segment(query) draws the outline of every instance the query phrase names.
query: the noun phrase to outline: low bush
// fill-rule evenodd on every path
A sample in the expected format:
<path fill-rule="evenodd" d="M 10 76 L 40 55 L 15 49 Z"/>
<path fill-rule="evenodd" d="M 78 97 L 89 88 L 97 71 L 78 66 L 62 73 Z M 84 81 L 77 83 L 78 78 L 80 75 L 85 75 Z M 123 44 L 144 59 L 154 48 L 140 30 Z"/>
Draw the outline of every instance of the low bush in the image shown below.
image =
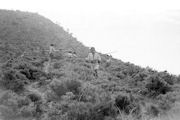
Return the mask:
<path fill-rule="evenodd" d="M 157 99 L 156 97 L 158 105 L 161 110 L 166 111 L 170 110 L 173 106 L 178 96 L 179 95 L 175 92 L 169 92 L 166 94 L 157 96 Z"/>
<path fill-rule="evenodd" d="M 139 117 L 141 112 L 140 104 L 139 103 L 138 98 L 136 98 L 130 93 L 129 95 L 125 94 L 121 94 L 117 96 L 115 100 L 115 104 L 119 110 L 119 112 L 122 112 L 126 114 L 131 114 L 135 116 L 135 117 Z"/>
<path fill-rule="evenodd" d="M 65 95 L 68 90 L 67 89 L 67 88 L 64 83 L 57 81 L 52 81 L 54 82 L 50 84 L 52 85 L 50 86 L 52 90 L 52 92 L 54 92 L 57 97 L 58 100 L 59 98 L 60 100 L 61 96 Z"/>
<path fill-rule="evenodd" d="M 147 103 L 143 103 L 143 106 L 142 110 L 143 108 L 142 114 L 143 116 L 156 117 L 160 114 L 161 111 L 158 105 L 153 103 L 145 102 Z"/>
<path fill-rule="evenodd" d="M 45 77 L 47 77 L 47 75 L 42 71 L 38 68 L 34 66 L 27 64 L 21 64 L 15 67 L 15 69 L 17 69 L 21 74 L 25 75 L 27 79 L 31 82 L 33 82 L 39 80 L 40 80 L 40 78 L 44 76 Z"/>
<path fill-rule="evenodd" d="M 79 75 L 79 79 L 78 77 L 79 80 L 88 81 L 95 79 L 94 78 L 93 72 L 89 63 L 88 65 L 87 62 L 85 65 L 85 63 L 82 65 L 75 65 L 74 70 L 73 71 Z"/>
<path fill-rule="evenodd" d="M 45 73 L 39 68 L 35 66 L 34 66 L 29 62 L 21 60 L 17 60 L 19 61 L 14 61 L 11 66 L 11 67 L 6 66 L 6 63 L 1 69 L 1 78 L 0 82 L 1 86 L 6 87 L 4 88 L 9 89 L 15 91 L 15 92 L 22 91 L 22 90 L 24 86 L 25 85 L 29 84 L 33 82 L 42 80 L 50 78 L 48 77 L 50 76 Z"/>
<path fill-rule="evenodd" d="M 69 93 L 70 92 L 71 92 L 76 95 L 79 95 L 80 92 L 81 82 L 80 82 L 76 80 L 67 80 L 65 83 L 67 87 Z"/>
<path fill-rule="evenodd" d="M 16 92 L 22 91 L 24 89 L 24 85 L 28 83 L 28 81 L 26 77 L 22 74 L 17 71 L 16 71 L 12 69 L 6 71 L 5 72 L 4 70 L 1 81 L 0 82 L 1 86 L 5 87 L 7 89 L 12 90 Z"/>
<path fill-rule="evenodd" d="M 63 53 L 59 52 L 54 52 L 56 53 L 52 54 L 51 58 L 52 56 L 52 59 L 56 60 L 60 60 L 64 58 Z"/>
<path fill-rule="evenodd" d="M 67 112 L 68 120 L 91 120 L 90 117 L 91 117 L 89 112 L 89 108 L 90 110 L 91 106 L 88 106 L 90 105 L 82 102 L 76 102 L 74 103 L 69 104 L 69 111 Z"/>
<path fill-rule="evenodd" d="M 126 113 L 130 113 L 130 107 L 131 103 L 130 98 L 126 95 L 118 95 L 115 100 L 115 104 L 118 108 L 120 110 L 125 112 Z"/>
<path fill-rule="evenodd" d="M 79 97 L 78 100 L 82 102 L 87 102 L 94 103 L 94 104 L 100 101 L 103 101 L 99 98 L 101 98 L 100 93 L 102 93 L 102 89 L 101 89 L 98 87 L 94 85 L 88 83 L 84 83 L 81 88 L 81 90 L 80 88 L 81 92 L 78 97 Z"/>
<path fill-rule="evenodd" d="M 147 82 L 145 86 L 147 88 L 148 92 L 148 96 L 151 97 L 155 97 L 161 94 L 165 94 L 170 91 L 172 90 L 172 88 L 170 84 L 169 84 L 163 79 L 159 76 L 155 74 L 156 75 L 149 76 L 146 80 Z"/>
<path fill-rule="evenodd" d="M 19 111 L 21 107 L 28 105 L 29 105 L 29 101 L 23 96 L 19 96 L 19 95 L 11 91 L 8 91 L 1 97 L 0 102 L 0 108 L 1 116 L 3 116 L 5 120 L 6 119 L 13 119 L 21 115 L 20 111 Z"/>
<path fill-rule="evenodd" d="M 91 111 L 91 114 L 94 114 L 92 116 L 94 116 L 94 118 L 92 117 L 93 119 L 91 120 L 95 119 L 100 120 L 104 120 L 106 116 L 107 117 L 116 118 L 117 114 L 118 114 L 118 110 L 115 106 L 113 101 L 108 101 L 110 102 L 102 102 L 98 104 L 93 107 L 93 111 Z"/>
<path fill-rule="evenodd" d="M 30 101 L 31 99 L 31 102 L 37 102 L 41 100 L 42 99 L 40 95 L 33 93 L 29 93 L 31 94 L 27 95 L 27 97 Z"/>
<path fill-rule="evenodd" d="M 168 72 L 160 72 L 158 75 L 166 82 L 170 85 L 173 85 L 176 81 L 176 77 L 167 73 Z"/>
<path fill-rule="evenodd" d="M 76 80 L 65 80 L 63 81 L 53 81 L 55 82 L 51 84 L 51 88 L 53 92 L 57 95 L 58 98 L 62 98 L 60 97 L 64 95 L 68 92 L 71 92 L 75 95 L 79 95 L 80 92 L 81 82 L 80 82 Z"/>
<path fill-rule="evenodd" d="M 57 62 L 53 64 L 53 68 L 56 69 L 60 69 L 63 65 L 63 63 L 61 62 Z"/>
<path fill-rule="evenodd" d="M 177 83 L 180 83 L 180 74 L 177 78 Z"/>

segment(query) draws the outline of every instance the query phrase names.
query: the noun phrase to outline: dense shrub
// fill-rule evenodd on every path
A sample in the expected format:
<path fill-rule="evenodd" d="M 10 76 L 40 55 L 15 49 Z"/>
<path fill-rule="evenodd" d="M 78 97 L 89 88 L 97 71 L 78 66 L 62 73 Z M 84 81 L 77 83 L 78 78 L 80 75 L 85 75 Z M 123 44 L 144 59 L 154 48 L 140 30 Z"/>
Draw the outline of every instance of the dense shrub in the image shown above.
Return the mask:
<path fill-rule="evenodd" d="M 54 102 L 50 102 L 49 101 L 48 106 L 44 115 L 42 119 L 43 120 L 68 120 L 66 119 L 67 117 L 67 116 L 64 112 L 63 114 L 61 109 L 62 105 L 58 103 Z"/>
<path fill-rule="evenodd" d="M 148 95 L 154 97 L 160 94 L 165 94 L 170 91 L 172 90 L 171 86 L 159 76 L 156 74 L 155 75 L 149 76 L 146 80 L 147 82 L 145 87 L 146 87 L 148 91 Z"/>
<path fill-rule="evenodd" d="M 90 64 L 83 64 L 83 66 L 79 65 L 81 66 L 77 65 L 74 67 L 74 72 L 78 74 L 79 76 L 79 80 L 88 81 L 95 79 L 94 78 L 93 72 L 91 68 Z"/>
<path fill-rule="evenodd" d="M 38 118 L 39 117 L 43 114 L 44 110 L 42 106 L 43 106 L 43 104 L 41 100 L 38 95 L 32 94 L 27 95 L 29 96 L 21 96 L 13 92 L 9 91 L 8 91 L 1 97 L 0 102 L 0 112 L 1 112 L 4 119 L 13 120 L 16 118 L 23 117 L 27 118 L 28 117 L 34 117 Z"/>
<path fill-rule="evenodd" d="M 44 112 L 45 112 L 42 106 L 44 105 L 40 102 L 35 102 L 37 103 L 32 102 L 28 105 L 24 106 L 20 108 L 19 107 L 19 112 L 21 116 L 26 118 L 29 117 L 33 117 L 39 119 L 40 119 Z"/>
<path fill-rule="evenodd" d="M 162 94 L 158 96 L 157 95 L 157 100 L 158 106 L 161 110 L 166 111 L 167 111 L 172 108 L 174 104 L 178 97 L 178 94 L 175 92 L 169 92 L 166 94 Z"/>
<path fill-rule="evenodd" d="M 65 83 L 69 93 L 70 92 L 71 92 L 76 95 L 79 95 L 80 92 L 81 82 L 80 82 L 76 80 L 67 80 Z"/>
<path fill-rule="evenodd" d="M 97 93 L 97 87 L 90 84 L 83 84 L 81 88 L 81 92 L 78 99 L 79 101 L 86 102 L 96 103 L 98 101 L 98 97 L 99 97 Z"/>
<path fill-rule="evenodd" d="M 94 105 L 92 112 L 91 110 L 92 113 L 90 114 L 94 114 L 94 118 L 92 119 L 98 119 L 96 120 L 100 119 L 98 120 L 104 120 L 106 116 L 107 117 L 115 118 L 117 116 L 118 110 L 115 106 L 113 101 L 110 101 L 106 102 L 101 102 L 101 103 L 96 105 L 95 107 Z"/>
<path fill-rule="evenodd" d="M 52 59 L 56 60 L 60 60 L 64 58 L 62 57 L 64 57 L 62 52 L 56 52 L 52 55 Z"/>
<path fill-rule="evenodd" d="M 170 85 L 173 85 L 174 84 L 176 80 L 175 76 L 171 75 L 166 72 L 160 72 L 158 75 L 165 81 Z"/>
<path fill-rule="evenodd" d="M 145 80 L 145 79 L 148 75 L 148 74 L 144 72 L 141 72 L 137 74 L 133 77 L 136 83 L 137 82 L 141 82 Z"/>
<path fill-rule="evenodd" d="M 64 95 L 68 92 L 71 92 L 76 95 L 79 95 L 80 91 L 81 83 L 79 81 L 75 80 L 65 80 L 67 81 L 63 80 L 65 81 L 53 81 L 55 82 L 51 83 L 51 87 L 52 91 L 56 94 L 58 98 L 62 98 L 60 97 Z"/>
<path fill-rule="evenodd" d="M 52 81 L 54 82 L 50 84 L 52 85 L 50 86 L 52 90 L 52 92 L 54 92 L 56 96 L 60 99 L 62 95 L 66 95 L 64 94 L 68 91 L 66 86 L 64 86 L 66 85 L 58 81 Z"/>
<path fill-rule="evenodd" d="M 150 116 L 157 117 L 160 113 L 161 112 L 159 106 L 155 104 L 151 103 L 149 103 L 146 105 L 146 109 L 145 107 L 146 111 L 145 114 Z"/>
<path fill-rule="evenodd" d="M 1 115 L 6 119 L 12 119 L 17 117 L 22 114 L 19 112 L 21 111 L 19 111 L 22 106 L 24 106 L 29 105 L 29 101 L 23 96 L 19 96 L 19 95 L 11 91 L 6 91 L 8 92 L 4 93 L 0 100 L 0 112 L 2 113 Z"/>
<path fill-rule="evenodd" d="M 76 103 L 69 104 L 70 110 L 68 112 L 68 119 L 71 120 L 71 119 L 76 120 L 92 120 L 90 118 L 90 114 L 89 110 L 91 106 L 89 105 L 91 104 L 87 104 L 82 102 L 74 102 Z"/>
<path fill-rule="evenodd" d="M 37 102 L 41 100 L 41 96 L 37 94 L 33 93 L 32 93 L 28 95 L 27 94 L 27 98 L 31 100 L 31 102 Z"/>
<path fill-rule="evenodd" d="M 42 79 L 40 78 L 43 77 L 43 76 L 47 78 L 47 75 L 42 71 L 38 68 L 29 64 L 23 63 L 19 65 L 14 68 L 17 69 L 19 71 L 21 71 L 19 72 L 26 76 L 27 79 L 32 82 L 35 81 Z"/>
<path fill-rule="evenodd" d="M 130 98 L 126 95 L 118 95 L 115 100 L 115 102 L 116 106 L 120 109 L 119 110 L 126 112 L 124 113 L 130 113 L 130 107 L 131 103 Z"/>
<path fill-rule="evenodd" d="M 180 83 L 180 74 L 177 78 L 177 83 Z"/>
<path fill-rule="evenodd" d="M 61 62 L 57 62 L 53 64 L 53 68 L 56 69 L 60 69 L 63 65 L 63 63 Z"/>
<path fill-rule="evenodd" d="M 45 73 L 37 67 L 32 65 L 31 63 L 27 61 L 20 60 L 18 61 L 14 61 L 14 63 L 12 63 L 11 67 L 7 66 L 6 67 L 6 63 L 3 67 L 2 65 L 1 71 L 2 70 L 1 78 L 0 82 L 1 86 L 5 87 L 6 89 L 10 89 L 16 92 L 21 91 L 23 89 L 24 85 L 26 85 L 36 81 L 39 81 L 40 83 L 40 80 L 49 79 L 50 76 Z"/>
<path fill-rule="evenodd" d="M 131 114 L 137 117 L 139 117 L 141 112 L 140 104 L 138 99 L 140 98 L 136 98 L 130 93 L 129 95 L 125 94 L 121 94 L 117 96 L 115 100 L 115 104 L 119 110 L 119 112 L 122 112 L 126 114 Z"/>
<path fill-rule="evenodd" d="M 117 114 L 117 109 L 112 105 L 114 104 L 110 102 L 108 103 L 100 103 L 96 105 L 92 105 L 94 104 L 87 102 L 88 103 L 82 102 L 72 101 L 71 100 L 69 104 L 68 101 L 63 106 L 67 105 L 68 106 L 67 117 L 68 120 L 104 120 L 106 116 L 108 116 L 114 118 Z"/>
<path fill-rule="evenodd" d="M 14 90 L 12 91 L 18 92 L 23 90 L 25 84 L 29 83 L 28 82 L 27 78 L 22 74 L 17 71 L 13 70 L 8 70 L 4 72 L 3 71 L 3 75 L 2 78 L 0 82 L 1 86 L 5 87 L 7 89 Z"/>

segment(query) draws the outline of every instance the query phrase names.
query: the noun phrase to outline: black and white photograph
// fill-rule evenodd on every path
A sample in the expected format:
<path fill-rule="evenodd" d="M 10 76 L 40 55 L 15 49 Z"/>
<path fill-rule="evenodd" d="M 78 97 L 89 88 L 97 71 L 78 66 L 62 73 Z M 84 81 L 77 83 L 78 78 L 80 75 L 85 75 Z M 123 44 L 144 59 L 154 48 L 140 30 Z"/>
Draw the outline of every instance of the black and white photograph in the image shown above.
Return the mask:
<path fill-rule="evenodd" d="M 0 120 L 180 120 L 180 0 L 5 0 L 0 2 Z"/>

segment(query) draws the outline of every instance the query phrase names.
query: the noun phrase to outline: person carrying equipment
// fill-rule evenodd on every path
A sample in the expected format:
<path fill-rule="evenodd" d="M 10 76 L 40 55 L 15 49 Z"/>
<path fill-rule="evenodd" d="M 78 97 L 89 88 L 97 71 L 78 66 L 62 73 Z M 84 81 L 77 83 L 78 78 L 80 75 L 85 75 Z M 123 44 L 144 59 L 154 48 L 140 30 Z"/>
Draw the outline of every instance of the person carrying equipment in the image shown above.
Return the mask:
<path fill-rule="evenodd" d="M 98 75 L 98 71 L 100 66 L 101 59 L 100 55 L 96 52 L 94 47 L 91 47 L 90 52 L 88 55 L 89 56 L 85 59 L 92 64 L 92 67 L 91 67 L 94 72 L 94 75 L 97 79 Z"/>

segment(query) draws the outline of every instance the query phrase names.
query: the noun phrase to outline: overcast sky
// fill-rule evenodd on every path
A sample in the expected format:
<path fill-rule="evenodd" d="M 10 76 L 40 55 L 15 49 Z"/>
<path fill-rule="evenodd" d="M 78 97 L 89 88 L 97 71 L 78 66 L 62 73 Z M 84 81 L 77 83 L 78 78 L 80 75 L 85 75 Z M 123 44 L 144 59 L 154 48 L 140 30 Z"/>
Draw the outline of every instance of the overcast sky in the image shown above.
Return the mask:
<path fill-rule="evenodd" d="M 149 66 L 153 68 L 161 71 L 166 70 L 174 74 L 180 74 L 180 2 L 177 0 L 27 0 L 5 0 L 1 1 L 0 8 L 3 9 L 9 9 L 27 11 L 32 12 L 36 12 L 52 20 L 61 24 L 65 28 L 70 30 L 77 39 L 87 46 L 94 46 L 99 52 L 106 53 L 117 51 L 114 53 L 112 53 L 113 57 L 118 58 L 126 62 L 130 62 L 144 67 Z"/>

